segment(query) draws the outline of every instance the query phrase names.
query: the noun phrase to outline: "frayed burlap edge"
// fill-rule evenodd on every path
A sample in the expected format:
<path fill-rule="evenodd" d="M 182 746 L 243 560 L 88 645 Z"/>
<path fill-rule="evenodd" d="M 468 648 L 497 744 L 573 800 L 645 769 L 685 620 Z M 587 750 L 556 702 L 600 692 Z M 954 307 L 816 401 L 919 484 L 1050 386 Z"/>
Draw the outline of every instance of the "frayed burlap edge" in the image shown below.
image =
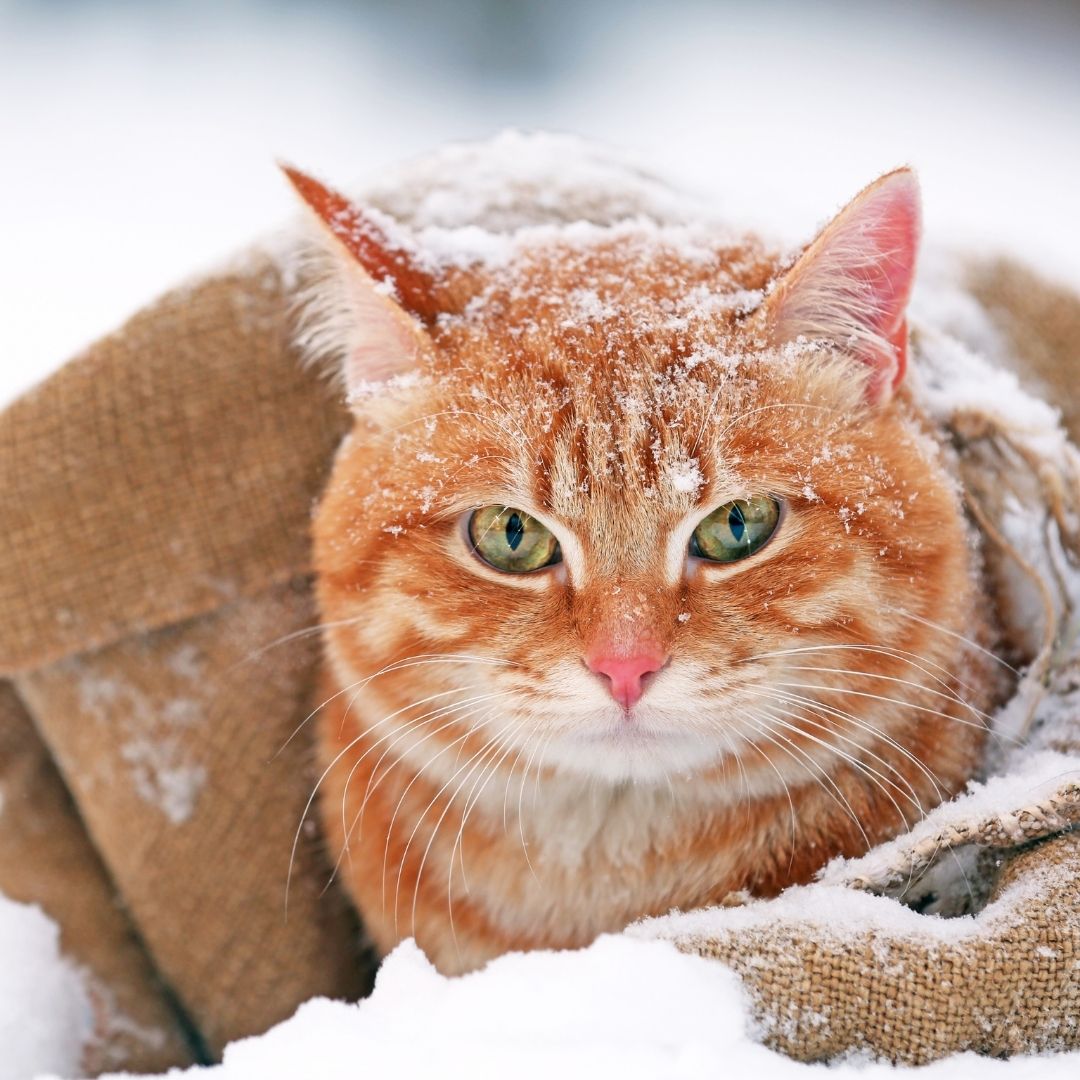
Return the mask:
<path fill-rule="evenodd" d="M 740 974 L 762 1040 L 799 1061 L 822 1061 L 853 1053 L 916 1066 L 965 1050 L 995 1056 L 1080 1048 L 1080 924 L 1075 916 L 1080 902 L 1080 834 L 1072 833 L 1023 850 L 1013 858 L 992 901 L 980 915 L 939 925 L 936 934 L 869 927 L 829 927 L 818 922 L 762 917 L 758 925 L 703 935 L 677 935 L 673 939 L 679 950 L 718 959 Z M 866 897 L 879 905 L 896 904 L 885 897 Z"/>

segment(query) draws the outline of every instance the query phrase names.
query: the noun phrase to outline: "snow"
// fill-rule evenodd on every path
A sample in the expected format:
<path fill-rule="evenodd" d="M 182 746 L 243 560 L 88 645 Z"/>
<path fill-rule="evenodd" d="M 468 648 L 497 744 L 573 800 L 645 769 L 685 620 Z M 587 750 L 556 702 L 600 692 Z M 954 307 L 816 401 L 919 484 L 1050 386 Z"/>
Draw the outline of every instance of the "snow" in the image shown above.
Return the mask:
<path fill-rule="evenodd" d="M 767 901 L 748 900 L 744 905 L 679 912 L 637 924 L 627 930 L 628 936 L 669 941 L 717 938 L 773 929 L 780 925 L 797 927 L 801 937 L 837 946 L 851 940 L 852 933 L 859 930 L 895 941 L 955 943 L 986 934 L 998 923 L 1014 917 L 1008 909 L 986 910 L 978 917 L 937 918 L 915 911 L 890 897 L 833 884 L 819 883 L 789 888 L 777 898 Z M 1033 887 L 1026 881 L 1022 887 Z"/>
<path fill-rule="evenodd" d="M 685 460 L 673 460 L 667 464 L 666 469 L 668 480 L 674 490 L 683 494 L 696 495 L 705 482 L 698 463 L 694 458 Z"/>
<path fill-rule="evenodd" d="M 146 804 L 158 811 L 173 825 L 182 825 L 192 817 L 207 778 L 207 771 L 203 765 L 190 759 L 191 752 L 183 736 L 186 731 L 202 723 L 205 715 L 203 704 L 198 698 L 201 668 L 194 650 L 185 649 L 175 652 L 168 662 L 171 671 L 186 683 L 190 693 L 172 697 L 162 708 L 152 702 L 138 685 L 83 670 L 78 657 L 67 661 L 77 682 L 81 708 L 95 723 L 113 725 L 122 739 L 119 754 L 128 767 L 128 777 L 135 791 Z M 114 777 L 95 777 L 99 782 L 112 783 Z"/>
<path fill-rule="evenodd" d="M 0 231 L 12 256 L 0 268 L 0 402 L 9 399 L 175 281 L 210 265 L 291 214 L 292 200 L 272 161 L 281 156 L 339 185 L 452 139 L 483 137 L 507 125 L 578 132 L 636 151 L 651 167 L 683 178 L 732 220 L 799 241 L 867 181 L 903 161 L 919 168 L 926 195 L 926 235 L 939 242 L 1018 252 L 1057 276 L 1080 284 L 1080 251 L 1072 231 L 1080 142 L 1061 135 L 1074 129 L 1080 86 L 1076 55 L 1080 24 L 1073 7 L 1042 1 L 1022 5 L 910 4 L 900 17 L 887 6 L 834 2 L 814 5 L 588 4 L 514 5 L 524 24 L 493 45 L 505 19 L 454 17 L 454 4 L 417 18 L 416 4 L 380 5 L 345 14 L 341 5 L 276 6 L 271 16 L 252 3 L 163 5 L 29 5 L 0 0 L 0 98 L 16 105 L 0 111 L 0 140 L 13 167 L 4 174 Z M 528 150 L 507 141 L 503 167 L 530 170 Z M 424 210 L 443 219 L 472 211 L 448 196 Z"/>
<path fill-rule="evenodd" d="M 428 188 L 418 204 L 388 175 L 374 191 L 384 205 L 416 220 L 419 244 L 438 264 L 507 258 L 506 237 L 467 226 L 480 215 L 504 230 L 523 225 L 502 202 L 506 177 L 537 178 L 547 204 L 557 206 L 571 186 L 616 218 L 623 208 L 604 199 L 611 171 L 661 163 L 724 208 L 725 219 L 797 242 L 862 184 L 903 159 L 920 167 L 926 191 L 928 237 L 1020 253 L 1053 275 L 1080 284 L 1080 252 L 1069 229 L 1080 157 L 1071 132 L 1080 86 L 1075 61 L 1076 30 L 1036 4 L 1040 17 L 1000 14 L 997 36 L 945 12 L 914 9 L 884 34 L 878 17 L 838 3 L 766 17 L 750 5 L 651 22 L 645 9 L 620 12 L 556 88 L 502 96 L 411 60 L 401 71 L 369 40 L 360 48 L 310 10 L 299 23 L 281 11 L 274 31 L 233 20 L 216 23 L 221 55 L 196 53 L 208 36 L 193 25 L 157 43 L 152 63 L 136 38 L 70 15 L 70 30 L 14 25 L 0 37 L 0 95 L 27 104 L 0 117 L 0 134 L 12 160 L 35 165 L 7 172 L 0 230 L 18 255 L 0 269 L 0 405 L 177 279 L 216 260 L 290 214 L 293 204 L 269 163 L 280 153 L 334 182 L 452 138 L 482 135 L 507 122 L 587 131 L 641 152 L 580 154 L 573 170 L 556 169 L 568 145 L 564 136 L 502 135 L 484 170 L 460 147 L 448 147 L 429 167 L 460 182 Z M 677 952 L 652 923 L 575 953 L 506 955 L 474 975 L 446 980 L 407 942 L 385 962 L 372 997 L 358 1005 L 315 1000 L 267 1034 L 231 1045 L 222 1066 L 183 1073 L 190 1078 L 485 1076 L 758 1077 L 762 1080 L 820 1075 L 755 1043 L 735 976 L 718 964 Z M 77 1075 L 79 1049 L 91 1028 L 91 1000 L 78 973 L 58 953 L 58 930 L 38 911 L 0 898 L 0 1080 Z M 999 346 L 981 313 L 958 293 L 935 287 L 949 272 L 928 259 L 913 306 L 915 320 L 948 331 L 931 350 L 953 381 L 915 374 L 924 402 L 944 418 L 962 398 L 996 414 L 1052 457 L 1059 449 L 1055 414 L 980 362 Z M 875 875 L 909 838 L 856 862 L 829 867 L 823 883 L 791 892 L 765 916 L 762 904 L 680 918 L 741 927 L 778 915 L 814 921 L 822 932 L 847 920 L 926 935 L 929 921 L 890 900 L 836 885 L 854 874 Z M 197 765 L 175 758 L 166 729 L 194 722 L 181 698 L 179 712 L 129 736 L 124 755 L 139 794 L 176 824 L 192 814 L 204 778 Z M 1072 766 L 1048 751 L 1011 776 L 990 781 L 916 830 L 916 838 L 959 818 L 1035 799 Z M 963 1056 L 918 1071 L 929 1078 L 1077 1076 L 1080 1054 L 1002 1062 Z M 626 228 L 691 242 L 683 223 L 694 199 L 655 182 L 643 169 L 634 188 L 635 212 L 650 215 Z M 894 1078 L 904 1069 L 848 1063 L 830 1067 L 829 1077 Z M 608 310 L 593 290 L 582 290 L 573 303 L 576 320 L 603 320 Z M 761 294 L 735 290 L 691 303 L 753 310 Z M 675 490 L 691 493 L 698 481 L 695 462 L 668 473 Z M 197 657 L 177 653 L 173 673 L 197 681 Z M 90 687 L 104 709 L 118 688 Z"/>
<path fill-rule="evenodd" d="M 230 1044 L 220 1066 L 172 1071 L 171 1080 L 292 1080 L 301 1076 L 348 1080 L 361 1075 L 427 1080 L 436 1068 L 442 1080 L 503 1080 L 508 1075 L 521 1078 L 620 1076 L 621 1080 L 704 1080 L 721 1076 L 754 1076 L 764 1080 L 810 1080 L 822 1067 L 797 1063 L 756 1043 L 737 976 L 718 963 L 680 952 L 667 942 L 608 934 L 585 950 L 505 955 L 478 972 L 454 979 L 440 976 L 411 941 L 401 944 L 382 965 L 372 996 L 358 1004 L 315 999 L 265 1034 Z M 0 1080 L 68 1080 L 77 1076 L 80 1047 L 91 1027 L 90 1001 L 78 974 L 57 954 L 57 929 L 38 910 L 0 899 L 0 1061 Z M 925 1080 L 966 1080 L 971 1076 L 1050 1080 L 1076 1076 L 1080 1053 L 1045 1057 L 1017 1057 L 1006 1063 L 963 1054 L 916 1071 Z M 837 1080 L 893 1080 L 910 1071 L 879 1063 L 846 1063 L 830 1066 L 828 1076 Z M 889 904 L 880 898 L 846 892 L 863 906 Z M 826 901 L 819 917 L 830 916 Z"/>
<path fill-rule="evenodd" d="M 451 979 L 438 974 L 411 941 L 401 944 L 382 965 L 372 996 L 356 1004 L 317 999 L 302 1005 L 294 1017 L 261 1036 L 231 1043 L 220 1066 L 171 1072 L 171 1080 L 294 1080 L 298 1077 L 351 1080 L 360 1075 L 410 1080 L 484 1080 L 618 1077 L 622 1080 L 695 1080 L 753 1076 L 763 1080 L 807 1080 L 822 1075 L 822 1067 L 797 1063 L 756 1043 L 744 1012 L 742 991 L 735 975 L 717 963 L 680 952 L 666 943 L 605 935 L 586 950 L 506 955 L 476 973 Z M 966 1054 L 914 1071 L 877 1063 L 845 1063 L 828 1068 L 829 1080 L 894 1080 L 911 1071 L 921 1080 L 968 1080 L 972 1076 L 1056 1080 L 1077 1075 L 1080 1053 L 1050 1057 L 1019 1057 L 1003 1063 Z"/>
<path fill-rule="evenodd" d="M 1000 826 L 1002 835 L 1020 845 L 1025 838 L 1013 809 L 1041 804 L 1070 780 L 1080 785 L 1080 759 L 1073 755 L 1044 751 L 1030 755 L 1005 775 L 990 776 L 985 782 L 970 782 L 966 792 L 951 802 L 942 805 L 899 838 L 876 847 L 858 859 L 835 861 L 824 868 L 819 880 L 826 885 L 863 881 L 887 881 L 889 868 L 898 865 L 906 854 L 954 828 L 970 827 L 973 822 L 991 821 Z"/>
<path fill-rule="evenodd" d="M 87 988 L 77 970 L 59 955 L 59 930 L 38 908 L 16 903 L 0 895 L 0 1080 L 24 1080 L 39 1073 L 53 1072 L 73 1077 L 77 1072 L 81 1048 L 92 1031 L 92 1010 Z"/>
<path fill-rule="evenodd" d="M 585 203 L 612 220 L 626 219 L 642 213 L 655 221 L 672 224 L 687 221 L 687 195 L 655 177 L 640 154 L 600 143 L 583 148 L 579 139 L 557 132 L 528 133 L 510 129 L 492 137 L 482 160 L 475 156 L 468 145 L 450 144 L 427 156 L 419 171 L 412 162 L 387 170 L 371 190 L 374 200 L 397 218 L 410 218 L 418 229 L 466 229 L 476 221 L 486 221 L 495 233 L 509 232 L 530 224 L 540 225 L 558 216 L 568 202 Z M 535 210 L 524 218 L 519 204 L 507 200 L 508 189 L 523 186 L 535 191 Z M 709 213 L 702 200 L 698 200 L 702 213 Z"/>

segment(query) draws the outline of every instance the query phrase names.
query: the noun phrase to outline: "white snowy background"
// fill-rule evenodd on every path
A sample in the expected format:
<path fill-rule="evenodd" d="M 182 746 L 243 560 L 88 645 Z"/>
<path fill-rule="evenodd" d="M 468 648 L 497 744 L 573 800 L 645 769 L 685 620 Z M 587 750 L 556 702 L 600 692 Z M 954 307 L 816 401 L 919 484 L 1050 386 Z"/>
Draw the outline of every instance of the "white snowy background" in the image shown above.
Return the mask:
<path fill-rule="evenodd" d="M 555 0 L 529 4 L 506 0 L 410 0 L 157 3 L 0 0 L 0 402 L 23 388 L 183 275 L 203 268 L 293 212 L 290 196 L 272 163 L 279 156 L 341 184 L 450 139 L 481 137 L 505 125 L 575 131 L 638 150 L 651 164 L 715 194 L 732 219 L 802 238 L 867 181 L 901 162 L 918 166 L 925 186 L 927 234 L 935 241 L 1006 248 L 1080 285 L 1080 239 L 1076 193 L 1080 167 L 1080 8 L 1060 0 L 857 3 L 709 3 L 684 0 Z"/>
<path fill-rule="evenodd" d="M 915 164 L 925 185 L 927 235 L 933 244 L 1012 252 L 1080 288 L 1080 237 L 1076 193 L 1080 168 L 1080 8 L 1050 0 L 878 3 L 693 3 L 688 0 L 519 3 L 508 0 L 230 3 L 0 2 L 0 406 L 178 279 L 199 271 L 293 214 L 293 204 L 272 162 L 280 156 L 341 185 L 450 139 L 480 137 L 506 125 L 576 131 L 639 151 L 654 168 L 713 194 L 732 219 L 793 239 L 806 236 L 864 183 L 900 162 Z M 234 1078 L 393 1076 L 489 1077 L 575 1076 L 812 1078 L 817 1071 L 766 1052 L 747 1036 L 736 980 L 727 971 L 654 942 L 605 938 L 586 953 L 505 958 L 475 977 L 445 981 L 407 946 L 387 962 L 372 1000 L 358 1006 L 316 1002 L 266 1037 L 232 1046 L 223 1065 L 198 1076 Z M 58 956 L 55 930 L 37 912 L 0 900 L 0 1080 L 71 1073 L 88 1008 L 77 974 Z M 1003 1063 L 965 1057 L 925 1069 L 926 1077 L 1078 1077 L 1080 1056 Z M 896 1070 L 848 1063 L 828 1075 L 876 1080 Z"/>

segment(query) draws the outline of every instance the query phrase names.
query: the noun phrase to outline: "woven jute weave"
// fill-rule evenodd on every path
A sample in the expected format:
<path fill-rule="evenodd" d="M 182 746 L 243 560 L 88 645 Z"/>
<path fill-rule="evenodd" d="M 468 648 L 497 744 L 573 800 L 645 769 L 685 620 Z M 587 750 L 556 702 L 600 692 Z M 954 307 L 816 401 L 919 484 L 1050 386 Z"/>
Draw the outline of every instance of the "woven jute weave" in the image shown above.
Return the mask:
<path fill-rule="evenodd" d="M 0 826 L 0 892 L 39 904 L 61 924 L 63 948 L 87 970 L 100 1016 L 85 1069 L 152 1070 L 218 1056 L 226 1041 L 263 1030 L 315 994 L 357 997 L 371 982 L 361 929 L 335 887 L 318 836 L 305 825 L 289 873 L 293 842 L 313 780 L 305 729 L 317 650 L 309 580 L 307 522 L 346 419 L 333 390 L 302 367 L 289 343 L 290 283 L 271 257 L 254 253 L 239 267 L 171 293 L 0 414 L 0 772 L 7 805 Z M 930 938 L 860 926 L 826 935 L 796 919 L 777 918 L 736 933 L 677 937 L 678 946 L 720 958 L 744 977 L 765 1039 L 796 1057 L 812 1061 L 855 1050 L 915 1063 L 967 1048 L 990 1054 L 1080 1046 L 1080 836 L 1065 831 L 1076 821 L 1075 789 L 1062 787 L 1014 809 L 1024 827 L 962 825 L 933 839 L 905 864 L 912 873 L 944 847 L 987 846 L 1006 864 L 988 905 L 974 918 L 936 921 Z M 1007 331 L 1036 344 L 1032 365 L 1044 385 L 1065 394 L 1056 357 L 1080 337 L 1080 309 L 1070 297 L 1072 324 L 1024 309 L 1031 290 L 1012 269 L 984 269 L 977 285 Z M 886 880 L 843 885 L 888 892 Z"/>
<path fill-rule="evenodd" d="M 678 940 L 679 948 L 719 959 L 739 973 L 753 1000 L 765 1042 L 799 1059 L 818 1062 L 854 1050 L 915 1066 L 964 1049 L 997 1056 L 1080 1047 L 1080 925 L 1075 917 L 1080 903 L 1080 835 L 1073 834 L 1044 842 L 1011 858 L 992 903 L 974 920 L 959 920 L 952 941 L 873 929 L 856 929 L 835 935 L 822 934 L 820 926 L 778 919 L 755 928 L 715 937 L 686 937 Z"/>
<path fill-rule="evenodd" d="M 39 904 L 62 925 L 62 948 L 89 972 L 99 1031 L 85 1066 L 90 1073 L 119 1066 L 139 1071 L 219 1056 L 226 1041 L 265 1030 L 311 995 L 359 996 L 371 982 L 355 917 L 336 890 L 322 891 L 329 877 L 318 836 L 304 830 L 290 871 L 290 852 L 312 782 L 308 742 L 290 738 L 307 711 L 317 644 L 308 585 L 307 522 L 345 420 L 334 393 L 303 370 L 288 347 L 290 303 L 273 262 L 253 254 L 240 269 L 176 290 L 0 414 L 0 680 L 0 776 L 7 808 L 0 825 L 0 892 Z"/>

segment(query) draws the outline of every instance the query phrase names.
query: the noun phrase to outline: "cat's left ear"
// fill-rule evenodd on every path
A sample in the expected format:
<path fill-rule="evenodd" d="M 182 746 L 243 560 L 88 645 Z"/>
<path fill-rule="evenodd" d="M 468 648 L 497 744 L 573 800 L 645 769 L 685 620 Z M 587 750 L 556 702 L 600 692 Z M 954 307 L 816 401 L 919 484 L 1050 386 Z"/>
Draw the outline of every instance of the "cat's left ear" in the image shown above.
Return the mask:
<path fill-rule="evenodd" d="M 436 283 L 402 244 L 393 242 L 378 216 L 359 207 L 326 185 L 290 166 L 281 165 L 284 174 L 322 226 L 327 247 L 335 263 L 334 277 L 327 287 L 338 291 L 331 299 L 319 297 L 316 305 L 327 326 L 318 333 L 334 337 L 331 348 L 343 354 L 343 373 L 347 391 L 352 394 L 390 377 L 415 370 L 431 342 L 422 324 L 430 323 L 437 313 Z"/>
<path fill-rule="evenodd" d="M 908 338 L 906 310 L 913 282 L 921 222 L 919 186 L 914 171 L 903 167 L 882 177 L 859 193 L 824 229 L 779 282 L 767 299 L 763 311 L 770 339 L 778 345 L 802 337 L 811 340 L 825 340 L 870 368 L 867 393 L 871 403 L 886 403 L 902 379 L 906 368 Z"/>

